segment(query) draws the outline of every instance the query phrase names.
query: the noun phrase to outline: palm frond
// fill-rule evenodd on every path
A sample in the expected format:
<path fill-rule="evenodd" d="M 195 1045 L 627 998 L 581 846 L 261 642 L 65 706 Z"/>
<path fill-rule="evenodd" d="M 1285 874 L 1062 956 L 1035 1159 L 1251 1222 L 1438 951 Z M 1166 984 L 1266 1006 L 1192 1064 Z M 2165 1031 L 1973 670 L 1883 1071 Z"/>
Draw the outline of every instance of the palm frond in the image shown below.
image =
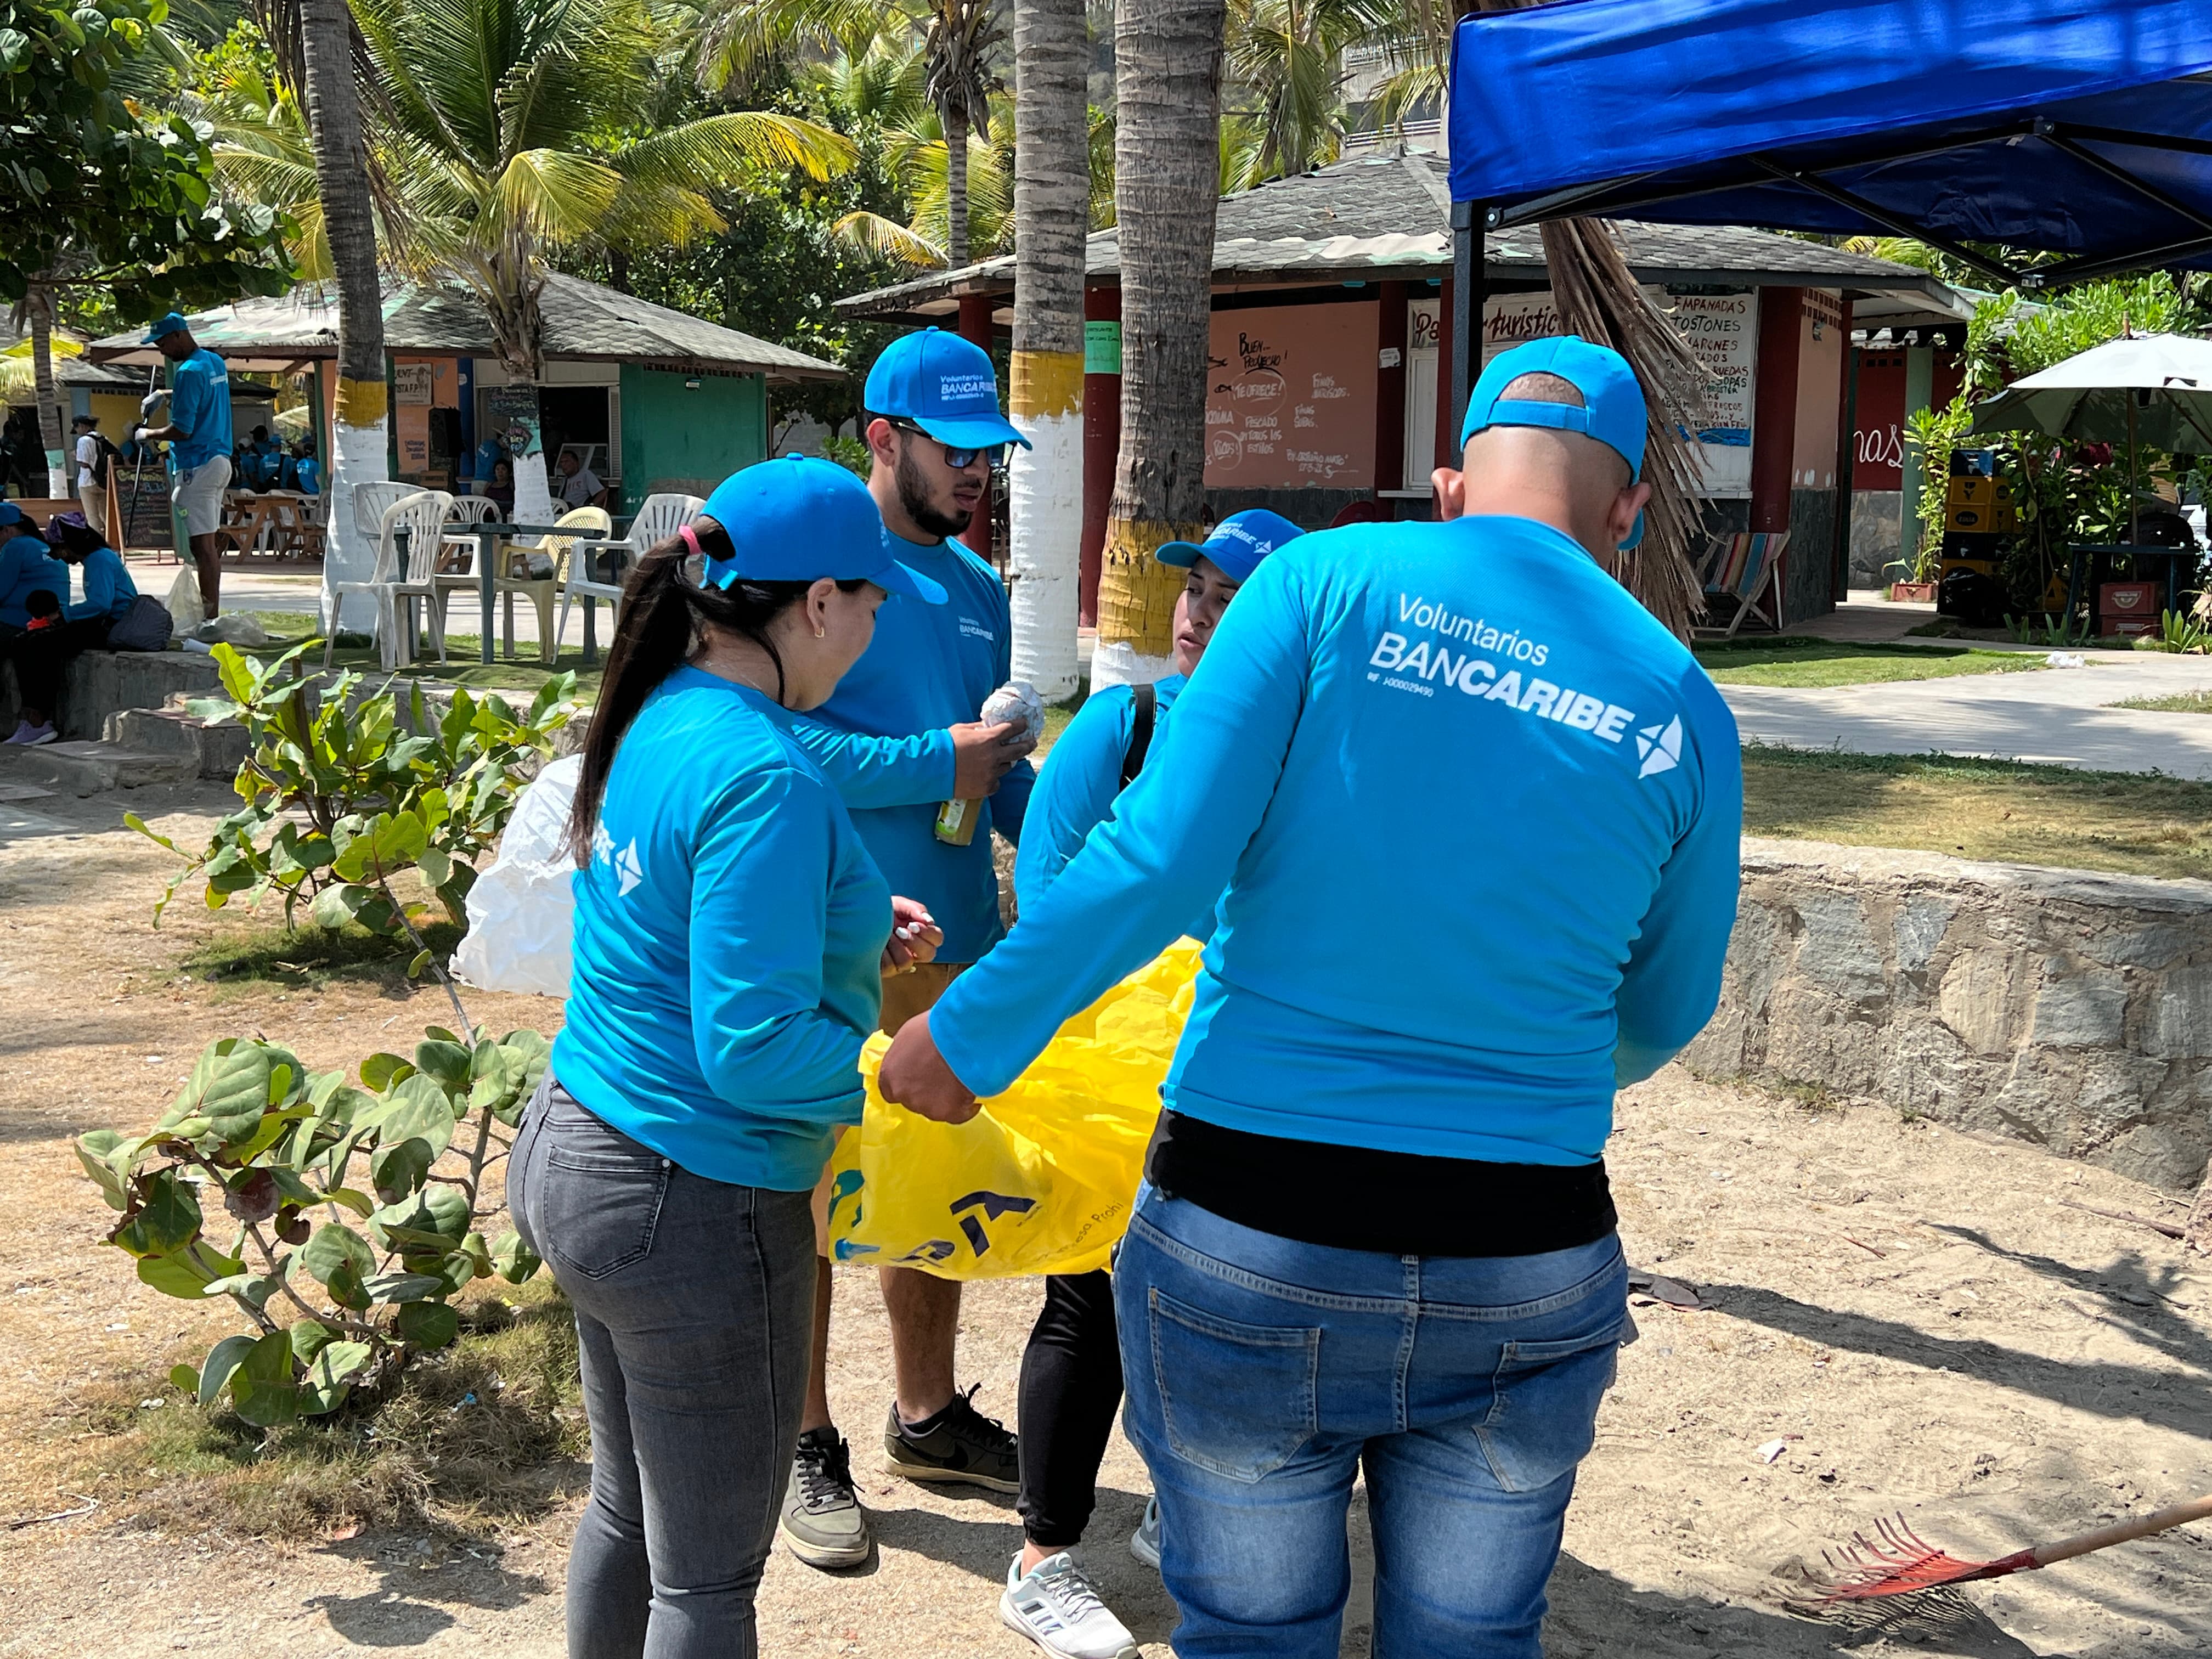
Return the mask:
<path fill-rule="evenodd" d="M 828 128 L 798 117 L 750 110 L 707 117 L 658 133 L 617 150 L 611 161 L 625 178 L 641 185 L 686 184 L 696 185 L 733 183 L 763 168 L 794 167 L 819 180 L 848 170 L 858 155 L 852 141 Z"/>
<path fill-rule="evenodd" d="M 833 237 L 872 254 L 889 257 L 919 268 L 941 267 L 945 262 L 942 244 L 932 242 L 915 231 L 880 215 L 866 211 L 855 211 L 840 218 L 832 228 Z"/>
<path fill-rule="evenodd" d="M 599 158 L 550 149 L 532 149 L 514 156 L 495 180 L 487 205 L 486 232 L 496 235 L 513 230 L 553 244 L 591 240 L 621 196 L 624 182 L 622 174 Z"/>

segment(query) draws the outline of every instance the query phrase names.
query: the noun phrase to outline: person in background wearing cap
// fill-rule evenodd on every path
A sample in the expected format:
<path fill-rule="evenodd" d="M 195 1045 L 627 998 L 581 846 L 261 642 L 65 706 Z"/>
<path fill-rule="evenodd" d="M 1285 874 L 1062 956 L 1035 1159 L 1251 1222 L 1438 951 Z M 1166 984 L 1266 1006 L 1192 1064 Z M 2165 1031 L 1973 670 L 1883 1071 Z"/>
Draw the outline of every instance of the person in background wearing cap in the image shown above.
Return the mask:
<path fill-rule="evenodd" d="M 28 621 L 27 600 L 31 593 L 40 591 L 52 592 L 65 602 L 72 590 L 66 567 L 53 556 L 51 545 L 40 532 L 38 526 L 15 502 L 0 501 L 0 642 L 23 630 Z"/>
<path fill-rule="evenodd" d="M 1134 1638 L 1109 1611 L 1073 1555 L 1095 1507 L 1097 1480 L 1123 1391 L 1110 1273 L 1103 1270 L 1048 1276 L 1045 1299 L 1024 1352 L 1020 1382 L 1020 1487 L 1017 1504 L 1024 1534 L 1000 1603 L 1002 1620 L 1060 1659 L 1119 1659 L 1135 1654 Z M 1164 544 L 1155 555 L 1162 563 L 1189 571 L 1173 617 L 1176 674 L 1150 685 L 1109 687 L 1087 698 L 1054 745 L 1029 801 L 1013 876 L 1020 909 L 1032 908 L 1138 774 L 1234 594 L 1271 552 L 1304 533 L 1297 525 L 1265 509 L 1231 514 L 1203 543 Z M 1158 1566 L 1158 1511 L 1153 1503 L 1129 1547 L 1140 1560 Z M 1212 900 L 1189 916 L 1182 933 L 1202 939 L 1212 933 Z"/>
<path fill-rule="evenodd" d="M 155 323 L 145 337 L 174 366 L 167 424 L 139 428 L 134 434 L 139 442 L 168 442 L 173 501 L 177 516 L 183 520 L 197 572 L 204 617 L 211 620 L 219 614 L 222 539 L 219 532 L 224 494 L 232 477 L 233 431 L 231 399 L 226 364 L 217 354 L 198 345 L 183 315 L 172 312 Z"/>
<path fill-rule="evenodd" d="M 48 523 L 46 539 L 59 556 L 59 603 L 44 619 L 9 641 L 7 653 L 15 664 L 21 696 L 21 722 L 5 744 L 34 746 L 57 740 L 55 723 L 69 660 L 85 651 L 106 647 L 111 630 L 129 613 L 138 595 L 121 556 L 106 543 L 103 529 L 88 524 L 82 513 L 56 514 Z M 83 599 L 71 602 L 66 565 L 80 565 Z"/>
<path fill-rule="evenodd" d="M 860 1048 L 877 1024 L 882 973 L 928 958 L 939 936 L 921 905 L 892 895 L 834 788 L 790 733 L 794 713 L 818 706 L 867 647 L 887 594 L 915 606 L 943 603 L 941 588 L 893 559 L 866 488 L 831 462 L 798 458 L 759 464 L 724 481 L 695 523 L 649 551 L 632 580 L 589 732 L 569 829 L 576 860 L 574 976 L 566 1022 L 513 1151 L 507 1192 L 518 1230 L 574 1304 L 593 1452 L 591 1499 L 579 1524 L 568 1576 L 568 1652 L 594 1659 L 718 1659 L 757 1652 L 754 1602 L 799 1433 L 815 1290 L 810 1198 L 841 1126 L 860 1119 Z"/>
<path fill-rule="evenodd" d="M 114 448 L 98 430 L 99 417 L 87 413 L 73 417 L 72 428 L 75 437 L 75 458 L 77 467 L 77 495 L 87 522 L 96 528 L 106 526 L 109 461 Z"/>
<path fill-rule="evenodd" d="M 1004 587 L 993 567 L 948 538 L 966 527 L 1007 444 L 1025 441 L 1000 411 L 994 366 L 984 350 L 933 328 L 902 337 L 880 355 L 866 380 L 864 429 L 873 462 L 868 483 L 896 555 L 947 590 L 943 608 L 899 605 L 884 613 L 872 645 L 830 700 L 795 729 L 844 798 L 860 836 L 896 888 L 926 902 L 946 933 L 937 963 L 885 984 L 883 1024 L 886 1032 L 932 1003 L 951 980 L 1002 937 L 990 830 L 1016 842 L 1033 775 L 1024 758 L 1033 745 L 1019 726 L 978 722 L 983 700 L 1011 678 L 1011 618 Z M 954 1363 L 961 1286 L 912 1269 L 884 1267 L 879 1280 L 893 1338 L 895 1389 L 884 1436 L 888 1467 L 906 1477 L 1016 1491 L 1018 1472 L 1015 1437 L 957 1390 Z M 850 1475 L 849 1451 L 832 1422 L 825 1386 L 830 1289 L 826 1187 L 816 1195 L 820 1282 L 816 1358 L 782 1533 L 793 1554 L 817 1567 L 852 1565 L 867 1559 L 870 1540 Z M 951 800 L 982 801 L 981 824 L 966 845 L 950 844 L 935 833 L 940 805 Z"/>
<path fill-rule="evenodd" d="M 1217 894 L 1220 902 L 1115 1282 L 1128 1399 L 1124 1420 L 1159 1493 L 1163 1577 L 1181 1612 L 1178 1653 L 1318 1659 L 1334 1655 L 1350 1578 L 1344 1516 L 1364 1467 L 1375 1540 L 1376 1654 L 1532 1659 L 1569 1498 L 1627 1323 L 1625 1267 L 1601 1158 L 1616 1087 L 1646 1078 L 1696 1033 L 1714 1009 L 1735 901 L 1742 780 L 1735 722 L 1692 656 L 1600 567 L 1640 528 L 1645 400 L 1624 359 L 1576 339 L 1549 339 L 1501 353 L 1480 377 L 1463 429 L 1465 471 L 1437 472 L 1442 523 L 1366 524 L 1309 535 L 1266 561 L 1224 617 L 1148 765 L 1006 943 L 896 1036 L 879 1073 L 883 1095 L 939 1121 L 963 1121 L 1041 1052 L 1060 1022 L 1165 945 Z"/>

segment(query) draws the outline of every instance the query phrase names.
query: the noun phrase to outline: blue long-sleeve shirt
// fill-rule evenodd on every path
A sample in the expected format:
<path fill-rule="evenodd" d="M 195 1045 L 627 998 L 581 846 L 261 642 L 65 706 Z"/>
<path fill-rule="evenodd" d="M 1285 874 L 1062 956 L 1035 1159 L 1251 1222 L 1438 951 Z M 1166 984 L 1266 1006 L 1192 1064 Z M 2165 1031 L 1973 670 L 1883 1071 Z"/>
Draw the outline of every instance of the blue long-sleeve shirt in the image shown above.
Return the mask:
<path fill-rule="evenodd" d="M 1585 1164 L 1601 1152 L 1616 1085 L 1649 1074 L 1697 1032 L 1714 1008 L 1736 892 L 1741 786 L 1738 740 L 1729 709 L 1688 653 L 1565 535 L 1528 520 L 1480 518 L 1435 525 L 1358 526 L 1305 537 L 1271 556 L 1232 603 L 1142 774 L 1005 943 L 950 988 L 930 1018 L 935 1042 L 957 1076 L 983 1096 L 1005 1089 L 1070 1015 L 1166 945 L 1212 894 L 1224 895 L 1164 1097 L 1175 1110 L 1237 1130 L 1316 1142 L 1504 1162 Z"/>
<path fill-rule="evenodd" d="M 940 804 L 952 796 L 956 757 L 948 726 L 976 720 L 983 701 L 1011 675 L 1011 619 L 1004 588 L 993 568 L 955 541 L 925 546 L 889 535 L 892 556 L 940 583 L 948 597 L 941 606 L 896 597 L 878 609 L 873 641 L 825 704 L 793 720 L 793 731 L 844 799 L 856 827 L 894 892 L 924 902 L 945 933 L 937 959 L 948 963 L 975 962 L 1003 936 L 989 831 L 1018 842 L 1035 773 L 1026 761 L 1017 764 L 987 802 L 972 842 L 957 848 L 936 839 L 933 826 Z"/>
<path fill-rule="evenodd" d="M 1097 824 L 1112 815 L 1135 725 L 1134 692 L 1128 685 L 1107 688 L 1087 698 L 1050 750 L 1028 800 L 1014 870 L 1018 908 L 1024 913 L 1036 905 Z M 1154 683 L 1154 726 L 1146 755 L 1156 754 L 1167 714 L 1188 681 L 1178 674 Z M 1214 902 L 1209 899 L 1182 932 L 1202 940 L 1212 933 Z"/>
<path fill-rule="evenodd" d="M 118 622 L 137 598 L 137 591 L 119 554 L 104 545 L 93 550 L 82 562 L 83 599 L 64 604 L 64 617 L 71 622 L 102 618 Z"/>
<path fill-rule="evenodd" d="M 0 544 L 0 622 L 21 629 L 29 621 L 27 602 L 31 592 L 42 590 L 52 592 L 65 607 L 71 588 L 67 565 L 53 556 L 46 541 L 33 534 L 15 534 Z"/>
<path fill-rule="evenodd" d="M 835 790 L 788 732 L 787 714 L 762 694 L 685 665 L 654 690 L 619 744 L 607 783 L 591 862 L 576 873 L 573 976 L 566 1023 L 552 1049 L 554 1073 L 586 1109 L 688 1170 L 719 1181 L 789 1191 L 811 1188 L 827 1162 L 837 1126 L 859 1122 L 863 1103 L 858 1055 L 879 1018 L 881 955 L 890 929 L 890 893 Z"/>

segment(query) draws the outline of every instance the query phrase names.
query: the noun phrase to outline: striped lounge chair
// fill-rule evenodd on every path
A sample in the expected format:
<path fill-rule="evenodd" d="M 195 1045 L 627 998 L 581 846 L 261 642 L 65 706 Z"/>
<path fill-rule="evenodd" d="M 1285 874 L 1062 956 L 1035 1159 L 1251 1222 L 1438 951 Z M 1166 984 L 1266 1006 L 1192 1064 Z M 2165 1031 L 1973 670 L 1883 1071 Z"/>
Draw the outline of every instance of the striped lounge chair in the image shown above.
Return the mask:
<path fill-rule="evenodd" d="M 1714 601 L 1723 599 L 1734 602 L 1734 613 L 1725 624 L 1693 628 L 1694 635 L 1733 638 L 1747 617 L 1757 616 L 1773 631 L 1780 631 L 1781 565 L 1790 538 L 1790 532 L 1737 533 L 1716 536 L 1700 574 L 1710 617 L 1715 614 Z"/>

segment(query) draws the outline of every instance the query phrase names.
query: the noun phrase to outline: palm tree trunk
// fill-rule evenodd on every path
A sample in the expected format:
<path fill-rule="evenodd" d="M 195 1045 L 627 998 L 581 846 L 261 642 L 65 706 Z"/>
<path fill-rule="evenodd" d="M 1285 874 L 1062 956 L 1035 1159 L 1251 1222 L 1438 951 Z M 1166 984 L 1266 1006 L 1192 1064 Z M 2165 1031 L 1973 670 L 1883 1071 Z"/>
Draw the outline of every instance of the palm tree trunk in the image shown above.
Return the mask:
<path fill-rule="evenodd" d="M 1181 578 L 1152 557 L 1162 542 L 1200 535 L 1205 526 L 1205 410 L 1210 334 L 1210 295 L 1218 177 L 1219 94 L 1224 22 L 1224 0 L 1123 0 L 1116 11 L 1116 201 L 1122 268 L 1121 440 L 1103 556 L 1093 685 L 1152 680 L 1172 671 L 1172 617 Z"/>
<path fill-rule="evenodd" d="M 956 92 L 940 112 L 947 153 L 947 268 L 957 269 L 969 264 L 968 142 L 969 125 L 964 97 Z"/>
<path fill-rule="evenodd" d="M 333 583 L 368 579 L 374 568 L 376 546 L 354 526 L 353 498 L 356 485 L 388 477 L 388 396 L 378 252 L 371 204 L 368 165 L 351 64 L 352 20 L 345 0 L 298 0 L 307 110 L 313 140 L 318 188 L 339 298 L 338 377 L 331 430 L 324 578 L 325 626 L 341 626 Z M 356 596 L 356 625 L 370 623 L 370 601 Z"/>
<path fill-rule="evenodd" d="M 1077 641 L 1082 516 L 1084 325 L 1083 290 L 1089 186 L 1087 77 L 1088 42 L 1085 0 L 1016 0 L 1014 17 L 1018 146 L 1015 159 L 1016 280 L 1010 405 L 1012 420 L 1034 448 L 1015 451 L 1011 471 L 1011 546 L 1013 674 L 1031 683 L 1048 702 L 1072 696 L 1079 681 Z"/>
<path fill-rule="evenodd" d="M 52 360 L 52 337 L 55 313 L 53 289 L 42 281 L 31 283 L 26 296 L 26 309 L 32 335 L 34 380 L 40 436 L 46 463 L 48 496 L 65 500 L 70 495 L 64 434 L 66 423 L 62 416 Z"/>

